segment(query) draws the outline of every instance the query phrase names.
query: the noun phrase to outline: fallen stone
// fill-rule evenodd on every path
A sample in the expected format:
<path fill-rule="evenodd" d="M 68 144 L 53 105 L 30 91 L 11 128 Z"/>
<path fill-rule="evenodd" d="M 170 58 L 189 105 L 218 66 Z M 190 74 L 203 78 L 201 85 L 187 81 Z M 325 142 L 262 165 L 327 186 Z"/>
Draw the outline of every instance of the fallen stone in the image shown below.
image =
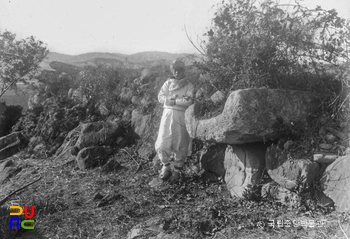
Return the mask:
<path fill-rule="evenodd" d="M 320 145 L 319 143 L 319 148 L 323 150 L 330 150 L 334 147 L 332 146 L 334 145 L 330 144 L 321 143 Z"/>
<path fill-rule="evenodd" d="M 114 153 L 113 148 L 106 146 L 100 146 L 94 147 L 87 147 L 79 151 L 79 152 L 76 159 L 77 161 L 78 167 L 82 170 L 104 165 L 107 161 L 109 156 Z"/>
<path fill-rule="evenodd" d="M 289 159 L 288 151 L 279 149 L 277 146 L 270 146 L 266 152 L 266 168 L 268 173 L 271 178 L 281 186 L 289 190 L 294 190 L 298 185 L 297 181 L 301 183 L 307 188 L 311 187 L 320 169 L 319 165 L 315 162 L 310 161 L 306 159 Z"/>
<path fill-rule="evenodd" d="M 265 166 L 265 155 L 266 147 L 262 144 L 248 144 L 244 145 L 231 145 L 227 146 L 225 153 L 224 163 L 225 171 L 225 181 L 228 189 L 233 197 L 237 197 L 242 198 L 244 193 L 246 192 L 249 186 L 253 186 L 261 182 Z"/>
<path fill-rule="evenodd" d="M 338 157 L 338 155 L 329 153 L 318 153 L 313 155 L 313 160 L 318 163 L 325 164 L 333 163 Z"/>
<path fill-rule="evenodd" d="M 240 144 L 252 142 L 264 142 L 267 140 L 275 140 L 281 137 L 283 132 L 279 131 L 277 126 L 285 125 L 306 124 L 306 120 L 310 112 L 316 109 L 319 105 L 317 99 L 308 92 L 276 89 L 245 89 L 232 92 L 229 96 L 226 102 L 222 113 L 219 115 L 210 119 L 197 120 L 200 110 L 200 106 L 195 104 L 191 106 L 187 109 L 185 114 L 187 130 L 192 138 L 219 143 L 236 144 Z"/>
<path fill-rule="evenodd" d="M 335 204 L 336 210 L 340 212 L 350 212 L 350 169 L 349 171 L 350 165 L 350 154 L 342 157 L 337 158 L 332 164 L 328 165 L 322 176 L 321 181 L 320 179 L 321 187 L 325 195 L 333 200 Z"/>

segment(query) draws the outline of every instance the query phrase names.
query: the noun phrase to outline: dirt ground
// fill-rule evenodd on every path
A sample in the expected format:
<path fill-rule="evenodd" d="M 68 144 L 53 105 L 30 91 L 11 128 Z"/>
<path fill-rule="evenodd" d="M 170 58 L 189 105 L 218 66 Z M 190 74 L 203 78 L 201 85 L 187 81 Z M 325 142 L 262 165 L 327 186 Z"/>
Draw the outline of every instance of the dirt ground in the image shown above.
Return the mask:
<path fill-rule="evenodd" d="M 0 200 L 14 190 L 40 177 L 42 179 L 9 198 L 1 207 L 0 222 L 0 239 L 22 238 L 27 239 L 53 238 L 153 238 L 350 238 L 350 215 L 321 207 L 289 209 L 270 201 L 251 201 L 232 198 L 226 188 L 224 182 L 208 183 L 203 181 L 193 169 L 194 162 L 187 163 L 184 177 L 178 183 L 164 183 L 154 188 L 148 185 L 158 174 L 159 167 L 154 167 L 152 161 L 138 158 L 132 148 L 128 148 L 127 153 L 122 151 L 113 157 L 108 167 L 102 167 L 81 172 L 74 161 L 62 162 L 52 158 L 31 158 L 22 153 L 12 157 L 22 169 L 18 174 L 0 186 Z M 35 205 L 34 230 L 9 230 L 9 209 L 10 205 Z"/>

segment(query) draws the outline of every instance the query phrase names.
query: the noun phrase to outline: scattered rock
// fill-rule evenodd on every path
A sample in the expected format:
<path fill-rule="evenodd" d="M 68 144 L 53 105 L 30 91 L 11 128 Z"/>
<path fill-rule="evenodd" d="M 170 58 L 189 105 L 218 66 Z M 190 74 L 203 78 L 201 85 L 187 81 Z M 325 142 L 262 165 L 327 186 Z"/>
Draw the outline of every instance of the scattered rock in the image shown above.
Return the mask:
<path fill-rule="evenodd" d="M 276 201 L 282 203 L 282 204 L 292 208 L 296 208 L 300 206 L 301 204 L 301 198 L 298 194 L 276 184 L 276 183 L 272 182 L 270 183 L 264 184 L 262 187 L 261 194 L 263 198 L 271 199 Z"/>
<path fill-rule="evenodd" d="M 325 150 L 330 150 L 334 147 L 333 146 L 332 144 L 328 144 L 322 143 L 320 144 L 319 145 L 320 149 Z"/>
<path fill-rule="evenodd" d="M 114 153 L 113 148 L 112 148 L 108 146 L 100 146 L 94 147 L 87 147 L 79 151 L 79 152 L 76 159 L 77 161 L 78 167 L 82 170 L 104 165 L 107 161 L 109 156 Z"/>
<path fill-rule="evenodd" d="M 342 212 L 350 212 L 350 169 L 349 171 L 350 165 L 350 154 L 342 157 L 337 158 L 333 163 L 327 166 L 320 181 L 324 194 L 333 200 L 335 204 L 336 210 Z"/>

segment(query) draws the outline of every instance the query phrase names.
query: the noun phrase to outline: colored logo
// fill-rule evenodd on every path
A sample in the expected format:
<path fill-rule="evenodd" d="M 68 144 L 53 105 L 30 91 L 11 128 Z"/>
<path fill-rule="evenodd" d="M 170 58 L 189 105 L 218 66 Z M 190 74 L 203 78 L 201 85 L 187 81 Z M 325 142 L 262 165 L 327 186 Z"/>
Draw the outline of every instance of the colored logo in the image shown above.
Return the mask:
<path fill-rule="evenodd" d="M 18 230 L 21 228 L 28 230 L 33 230 L 34 228 L 34 223 L 35 207 L 33 206 L 24 206 L 24 209 L 20 206 L 10 206 L 10 219 L 9 223 L 10 229 L 11 230 L 15 229 Z M 25 219 L 21 220 L 19 216 L 21 216 L 23 214 Z M 30 212 L 29 214 L 29 210 L 30 208 Z"/>

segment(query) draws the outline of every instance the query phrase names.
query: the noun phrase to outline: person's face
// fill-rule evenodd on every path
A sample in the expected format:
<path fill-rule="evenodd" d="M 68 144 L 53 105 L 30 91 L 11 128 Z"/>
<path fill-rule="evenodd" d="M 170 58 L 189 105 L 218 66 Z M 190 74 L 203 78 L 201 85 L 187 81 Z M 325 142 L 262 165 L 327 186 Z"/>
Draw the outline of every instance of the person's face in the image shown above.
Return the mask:
<path fill-rule="evenodd" d="M 182 79 L 184 75 L 185 70 L 181 68 L 175 68 L 174 70 L 174 74 L 173 72 L 175 78 L 178 80 Z"/>

